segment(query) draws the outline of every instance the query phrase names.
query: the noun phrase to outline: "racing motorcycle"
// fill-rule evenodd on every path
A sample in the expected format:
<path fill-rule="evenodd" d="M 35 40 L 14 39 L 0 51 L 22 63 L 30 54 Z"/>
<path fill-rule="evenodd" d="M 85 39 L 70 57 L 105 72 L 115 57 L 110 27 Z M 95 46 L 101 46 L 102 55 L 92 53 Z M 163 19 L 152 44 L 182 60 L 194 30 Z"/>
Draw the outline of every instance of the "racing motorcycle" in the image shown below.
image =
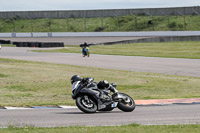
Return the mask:
<path fill-rule="evenodd" d="M 90 54 L 89 53 L 89 47 L 86 47 L 82 49 L 82 51 L 83 57 L 87 56 L 88 58 Z"/>
<path fill-rule="evenodd" d="M 91 44 L 87 44 L 85 41 L 85 43 L 80 45 L 81 48 L 82 46 L 82 51 L 83 57 L 87 56 L 88 58 L 90 54 L 89 52 L 89 48 Z"/>
<path fill-rule="evenodd" d="M 77 101 L 76 102 L 77 107 L 82 111 L 86 113 L 94 113 L 97 111 L 111 111 L 115 108 L 119 108 L 121 110 L 125 112 L 130 112 L 134 110 L 135 108 L 135 103 L 133 99 L 129 96 L 127 94 L 121 93 L 118 92 L 111 95 L 110 91 L 107 89 L 100 89 L 96 86 L 99 86 L 100 82 L 97 84 L 98 83 L 94 82 L 94 78 L 87 78 L 89 79 L 79 81 L 73 84 L 72 89 L 72 98 Z M 117 85 L 114 83 L 112 83 L 108 86 L 110 87 L 115 90 Z"/>

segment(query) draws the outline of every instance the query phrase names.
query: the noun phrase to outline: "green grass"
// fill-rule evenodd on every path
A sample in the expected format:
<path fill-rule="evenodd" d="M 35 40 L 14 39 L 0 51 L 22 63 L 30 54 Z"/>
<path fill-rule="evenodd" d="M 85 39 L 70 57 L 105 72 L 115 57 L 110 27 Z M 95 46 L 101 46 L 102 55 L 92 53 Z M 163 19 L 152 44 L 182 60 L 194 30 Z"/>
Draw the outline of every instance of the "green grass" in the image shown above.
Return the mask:
<path fill-rule="evenodd" d="M 36 62 L 21 61 L 8 59 L 0 59 L 0 106 L 41 106 L 70 105 L 75 105 L 71 97 L 71 90 L 70 77 L 75 74 L 79 74 L 83 77 L 94 77 L 96 82 L 105 79 L 110 82 L 114 82 L 118 84 L 117 89 L 121 92 L 127 93 L 135 99 L 157 99 L 180 98 L 195 98 L 200 97 L 200 78 L 194 77 L 179 76 L 149 73 L 144 73 L 125 71 L 106 69 L 87 67 L 46 63 Z"/>
<path fill-rule="evenodd" d="M 16 47 L 16 45 L 10 44 L 1 44 L 3 48 L 4 47 Z"/>
<path fill-rule="evenodd" d="M 173 42 L 153 43 L 143 43 L 129 44 L 111 45 L 107 45 L 91 46 L 90 49 L 90 53 L 92 54 L 96 54 L 115 55 L 136 56 L 158 57 L 178 58 L 179 58 L 200 59 L 200 41 L 189 41 L 185 42 Z M 80 53 L 81 49 L 80 51 L 81 48 L 77 46 L 68 46 L 62 49 L 37 51 L 40 52 L 54 52 L 73 53 Z"/>
<path fill-rule="evenodd" d="M 0 19 L 0 32 L 81 32 L 106 31 L 169 31 L 167 30 L 174 31 L 180 31 L 184 30 L 191 31 L 196 31 L 200 30 L 200 16 L 198 15 L 189 15 L 185 16 L 185 20 L 184 21 L 184 16 L 155 16 L 152 18 L 151 16 L 139 15 L 129 15 L 125 16 L 116 17 L 96 18 L 81 18 L 59 19 L 31 19 L 33 20 L 27 19 L 22 19 L 18 17 L 14 19 Z M 149 20 L 153 21 L 153 24 L 149 25 L 148 24 Z"/>
<path fill-rule="evenodd" d="M 28 132 L 33 133 L 56 133 L 54 132 L 61 133 L 112 133 L 110 132 L 117 133 L 199 133 L 200 127 L 200 125 L 196 124 L 198 125 L 153 125 L 149 126 L 134 124 L 130 124 L 132 125 L 120 126 L 116 126 L 98 127 L 84 127 L 76 126 L 70 127 L 52 128 L 41 128 L 31 127 L 17 128 L 11 127 L 4 129 L 0 129 L 0 133 L 24 133 Z"/>

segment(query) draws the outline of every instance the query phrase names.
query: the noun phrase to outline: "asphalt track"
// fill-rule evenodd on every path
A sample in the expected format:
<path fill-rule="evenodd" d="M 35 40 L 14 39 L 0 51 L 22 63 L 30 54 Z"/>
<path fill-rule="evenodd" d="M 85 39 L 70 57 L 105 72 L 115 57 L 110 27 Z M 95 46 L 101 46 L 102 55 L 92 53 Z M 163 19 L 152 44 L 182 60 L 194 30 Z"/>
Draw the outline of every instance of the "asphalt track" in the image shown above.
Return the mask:
<path fill-rule="evenodd" d="M 8 47 L 3 47 L 0 52 L 0 58 L 8 58 L 24 60 L 37 61 L 52 63 L 63 64 L 75 65 L 82 66 L 86 66 L 111 69 L 124 70 L 140 72 L 147 72 L 156 73 L 169 74 L 176 75 L 189 76 L 200 77 L 200 60 L 198 59 L 189 59 L 167 58 L 146 57 L 132 56 L 128 56 L 106 55 L 92 55 L 89 57 L 83 58 L 81 54 L 63 53 L 45 53 L 27 52 L 27 50 L 32 50 L 41 49 L 39 48 L 28 48 Z"/>
<path fill-rule="evenodd" d="M 137 106 L 133 112 L 123 112 L 117 109 L 110 112 L 99 112 L 92 114 L 83 114 L 80 110 L 76 109 L 38 109 L 16 110 L 8 110 L 0 109 L 0 127 L 7 127 L 10 125 L 18 127 L 34 126 L 37 127 L 56 127 L 75 126 L 79 125 L 86 126 L 104 126 L 125 125 L 135 123 L 146 125 L 150 125 L 183 124 L 200 124 L 200 105 L 171 105 L 169 106 Z"/>

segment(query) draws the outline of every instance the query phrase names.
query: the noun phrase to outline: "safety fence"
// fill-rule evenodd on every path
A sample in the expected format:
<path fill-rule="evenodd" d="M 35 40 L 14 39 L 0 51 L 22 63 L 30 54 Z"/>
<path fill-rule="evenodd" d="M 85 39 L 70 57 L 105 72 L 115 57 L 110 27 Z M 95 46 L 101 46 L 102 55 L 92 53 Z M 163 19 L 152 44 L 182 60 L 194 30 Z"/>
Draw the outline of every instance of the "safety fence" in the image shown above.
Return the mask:
<path fill-rule="evenodd" d="M 136 15 L 128 15 L 126 16 L 111 17 L 99 18 L 78 18 L 56 19 L 22 19 L 17 17 L 10 19 L 0 19 L 0 32 L 4 33 L 7 32 L 110 32 L 115 31 L 113 32 L 122 31 L 199 31 L 200 29 L 200 15 L 188 15 L 178 16 L 174 15 L 164 16 L 158 16 Z"/>
<path fill-rule="evenodd" d="M 91 10 L 67 10 L 47 11 L 14 11 L 4 12 L 0 12 L 0 19 L 10 19 L 15 17 L 19 17 L 23 19 L 37 19 L 46 18 L 50 19 L 73 18 L 89 18 L 114 17 L 118 16 L 135 15 L 141 15 L 156 16 L 160 16 L 179 15 L 199 15 L 200 13 L 200 6 L 194 6 L 190 7 L 182 7 L 162 8 L 150 8 L 130 9 L 111 9 Z"/>

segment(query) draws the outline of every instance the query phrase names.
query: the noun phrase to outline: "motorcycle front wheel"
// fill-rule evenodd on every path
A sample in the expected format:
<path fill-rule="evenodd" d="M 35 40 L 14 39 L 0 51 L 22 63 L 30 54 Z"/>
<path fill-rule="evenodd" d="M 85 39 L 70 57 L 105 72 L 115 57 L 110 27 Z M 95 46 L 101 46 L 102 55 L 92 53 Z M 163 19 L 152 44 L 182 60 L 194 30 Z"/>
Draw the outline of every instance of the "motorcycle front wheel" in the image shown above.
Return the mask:
<path fill-rule="evenodd" d="M 125 99 L 121 99 L 118 104 L 117 107 L 121 110 L 125 112 L 130 112 L 134 110 L 135 108 L 135 103 L 133 99 L 129 96 L 127 94 L 121 93 L 119 94 L 122 95 L 124 98 L 125 96 Z"/>
<path fill-rule="evenodd" d="M 89 97 L 88 96 L 86 100 L 85 97 L 81 95 L 82 96 L 78 96 L 76 99 L 76 104 L 78 108 L 82 111 L 86 113 L 95 113 L 97 110 L 97 105 L 94 99 Z"/>

